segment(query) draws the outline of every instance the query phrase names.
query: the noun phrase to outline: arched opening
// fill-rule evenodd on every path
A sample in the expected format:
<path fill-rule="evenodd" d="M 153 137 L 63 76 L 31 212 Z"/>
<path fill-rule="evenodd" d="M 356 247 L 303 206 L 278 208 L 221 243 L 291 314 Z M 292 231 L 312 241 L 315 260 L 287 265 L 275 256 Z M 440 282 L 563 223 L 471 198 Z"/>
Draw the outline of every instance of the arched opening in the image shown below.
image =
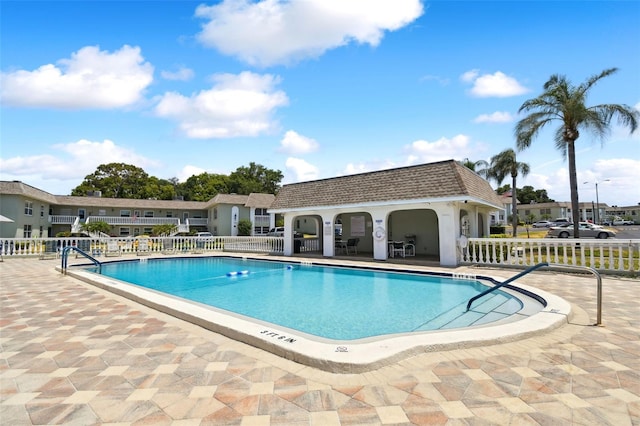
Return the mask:
<path fill-rule="evenodd" d="M 406 247 L 404 251 L 405 256 L 412 256 L 421 257 L 430 260 L 439 260 L 440 254 L 439 229 L 437 213 L 433 210 L 429 209 L 412 209 L 410 210 L 399 210 L 391 212 L 388 216 L 387 224 L 389 247 L 393 249 L 393 242 L 403 242 Z"/>
<path fill-rule="evenodd" d="M 370 213 L 363 211 L 357 212 L 339 213 L 334 219 L 334 255 L 352 255 L 373 256 L 373 239 L 372 235 L 373 229 L 373 221 Z"/>

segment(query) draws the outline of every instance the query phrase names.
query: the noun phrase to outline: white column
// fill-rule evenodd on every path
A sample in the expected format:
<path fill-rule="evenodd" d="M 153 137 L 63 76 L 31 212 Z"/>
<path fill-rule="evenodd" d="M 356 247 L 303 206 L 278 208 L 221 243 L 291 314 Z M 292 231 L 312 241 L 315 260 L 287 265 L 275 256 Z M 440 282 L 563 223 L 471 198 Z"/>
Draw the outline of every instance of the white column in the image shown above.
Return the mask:
<path fill-rule="evenodd" d="M 295 215 L 291 213 L 284 213 L 284 245 L 283 250 L 285 256 L 289 256 L 293 255 L 293 222 L 295 218 Z"/>
<path fill-rule="evenodd" d="M 335 212 L 331 212 L 327 213 L 321 214 L 321 219 L 320 228 L 318 231 L 322 235 L 318 235 L 323 243 L 323 256 L 328 257 L 333 257 L 335 254 L 335 223 L 334 225 L 335 217 Z"/>
<path fill-rule="evenodd" d="M 373 245 L 373 258 L 377 260 L 386 260 L 388 256 L 388 231 L 387 226 L 388 216 L 391 209 L 387 208 L 378 208 L 374 209 L 370 209 L 369 212 L 371 214 L 373 225 L 372 233 Z"/>
<path fill-rule="evenodd" d="M 455 215 L 459 215 L 458 210 L 454 208 L 453 203 L 446 203 L 448 205 L 439 207 L 435 210 L 438 215 L 439 233 L 439 248 L 440 264 L 443 266 L 457 266 L 457 242 L 460 232 L 460 224 L 459 218 Z"/>

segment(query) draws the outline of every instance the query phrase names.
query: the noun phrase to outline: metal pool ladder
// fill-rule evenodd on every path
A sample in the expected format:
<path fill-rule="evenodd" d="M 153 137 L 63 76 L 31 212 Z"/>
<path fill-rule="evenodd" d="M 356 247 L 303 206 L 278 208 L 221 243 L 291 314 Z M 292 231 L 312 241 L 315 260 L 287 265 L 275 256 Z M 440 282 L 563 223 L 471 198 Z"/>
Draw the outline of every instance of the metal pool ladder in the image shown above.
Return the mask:
<path fill-rule="evenodd" d="M 61 258 L 61 265 L 62 273 L 65 274 L 68 266 L 68 255 L 71 250 L 75 251 L 88 259 L 94 263 L 94 265 L 98 267 L 98 272 L 101 273 L 101 262 L 77 247 L 73 246 L 68 246 L 63 248 Z"/>

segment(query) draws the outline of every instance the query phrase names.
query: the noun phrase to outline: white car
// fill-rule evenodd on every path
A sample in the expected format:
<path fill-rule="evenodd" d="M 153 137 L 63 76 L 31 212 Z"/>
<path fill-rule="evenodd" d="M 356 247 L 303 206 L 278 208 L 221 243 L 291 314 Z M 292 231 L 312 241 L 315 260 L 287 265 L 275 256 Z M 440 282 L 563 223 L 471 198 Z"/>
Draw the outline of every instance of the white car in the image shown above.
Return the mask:
<path fill-rule="evenodd" d="M 284 235 L 284 227 L 275 227 L 277 228 L 273 228 L 266 234 L 269 236 L 283 237 Z"/>
<path fill-rule="evenodd" d="M 532 225 L 533 228 L 548 228 L 554 225 L 554 223 L 546 220 L 543 220 L 535 222 Z"/>
<path fill-rule="evenodd" d="M 615 231 L 602 227 L 602 226 L 586 222 L 579 222 L 579 232 L 580 238 L 597 238 L 599 239 L 614 238 L 616 235 Z M 561 226 L 555 226 L 550 228 L 547 234 L 546 238 L 569 238 L 573 236 L 573 223 Z"/>

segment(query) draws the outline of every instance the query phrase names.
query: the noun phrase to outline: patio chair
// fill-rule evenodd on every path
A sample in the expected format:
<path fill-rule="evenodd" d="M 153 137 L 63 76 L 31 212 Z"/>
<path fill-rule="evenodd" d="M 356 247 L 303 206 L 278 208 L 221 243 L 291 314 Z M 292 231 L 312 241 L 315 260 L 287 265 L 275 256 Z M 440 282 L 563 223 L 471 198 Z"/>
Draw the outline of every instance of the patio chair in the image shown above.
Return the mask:
<path fill-rule="evenodd" d="M 107 245 L 106 249 L 104 253 L 105 257 L 114 256 L 121 256 L 122 252 L 118 241 L 117 240 L 113 240 L 113 241 L 109 240 L 108 242 L 107 240 Z"/>
<path fill-rule="evenodd" d="M 396 257 L 396 255 L 398 255 L 402 257 L 406 257 L 405 247 L 405 243 L 402 241 L 395 241 L 391 243 L 392 247 L 391 257 Z"/>
<path fill-rule="evenodd" d="M 162 253 L 165 254 L 174 254 L 175 252 L 174 242 L 173 238 L 166 238 L 162 239 Z"/>
<path fill-rule="evenodd" d="M 145 238 L 143 238 L 138 240 L 138 243 L 136 253 L 138 255 L 148 255 L 150 254 L 150 250 L 149 239 Z"/>
<path fill-rule="evenodd" d="M 356 254 L 357 254 L 357 246 L 359 242 L 359 238 L 352 238 L 347 240 L 346 249 L 346 254 L 350 254 L 352 252 Z"/>

